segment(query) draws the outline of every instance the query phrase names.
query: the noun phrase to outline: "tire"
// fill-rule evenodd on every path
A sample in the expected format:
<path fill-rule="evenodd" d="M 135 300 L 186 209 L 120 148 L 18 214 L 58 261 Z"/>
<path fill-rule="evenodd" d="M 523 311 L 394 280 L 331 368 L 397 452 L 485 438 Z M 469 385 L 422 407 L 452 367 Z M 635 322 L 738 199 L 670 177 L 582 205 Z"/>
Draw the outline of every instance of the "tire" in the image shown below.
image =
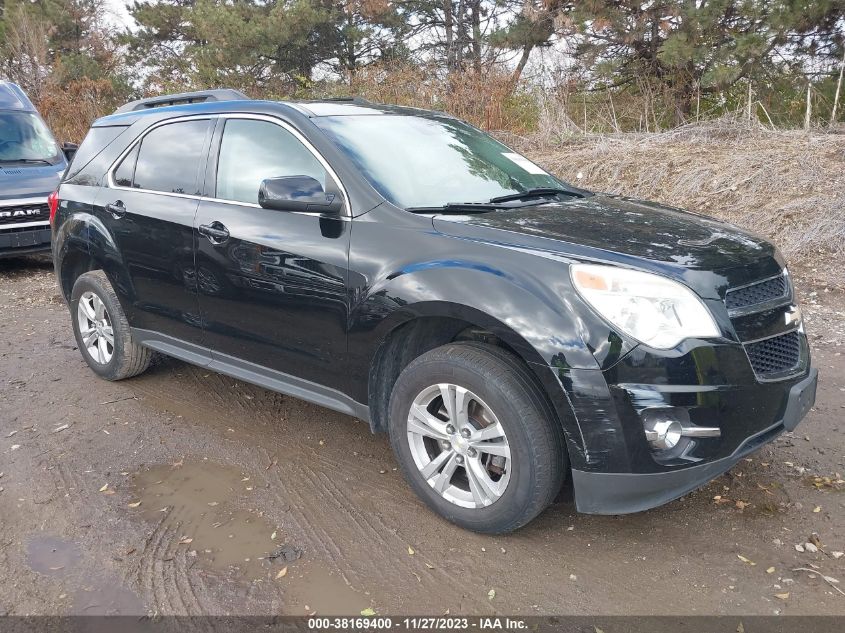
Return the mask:
<path fill-rule="evenodd" d="M 145 371 L 151 363 L 153 352 L 133 341 L 127 319 L 111 284 L 104 272 L 99 270 L 85 273 L 77 278 L 72 289 L 70 307 L 74 333 L 81 354 L 92 370 L 100 377 L 110 381 L 116 381 L 135 376 Z M 87 345 L 82 330 L 83 326 L 81 320 L 86 318 L 89 325 L 99 322 L 103 335 L 96 338 L 93 346 Z M 102 303 L 102 319 L 93 320 L 80 313 L 80 301 L 87 305 L 90 314 L 91 308 L 96 312 L 99 307 L 98 300 Z M 108 340 L 109 326 L 112 337 L 111 344 Z M 91 337 L 91 329 L 85 332 Z"/>
<path fill-rule="evenodd" d="M 453 523 L 472 531 L 494 534 L 510 532 L 528 523 L 552 502 L 561 488 L 568 464 L 562 433 L 546 399 L 528 370 L 519 360 L 500 348 L 473 342 L 460 342 L 439 347 L 415 359 L 400 374 L 391 393 L 388 424 L 391 444 L 405 478 L 414 490 L 434 511 Z M 446 396 L 460 408 L 462 390 L 467 390 L 462 399 L 469 403 L 467 416 L 453 415 L 459 427 L 470 425 L 462 442 L 459 429 L 450 430 L 447 423 L 454 418 L 446 411 Z M 415 403 L 417 413 L 411 418 L 412 407 Z"/>

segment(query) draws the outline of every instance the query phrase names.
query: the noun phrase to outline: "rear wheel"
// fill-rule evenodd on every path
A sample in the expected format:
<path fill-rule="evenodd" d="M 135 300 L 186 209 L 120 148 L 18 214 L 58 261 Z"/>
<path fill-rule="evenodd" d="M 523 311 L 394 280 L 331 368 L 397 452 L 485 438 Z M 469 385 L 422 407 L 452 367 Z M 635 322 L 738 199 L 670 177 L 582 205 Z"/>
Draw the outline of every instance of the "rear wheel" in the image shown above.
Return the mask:
<path fill-rule="evenodd" d="M 458 343 L 438 348 L 414 360 L 397 379 L 390 401 L 390 435 L 393 448 L 407 480 L 421 498 L 438 513 L 460 526 L 480 532 L 499 533 L 511 531 L 530 521 L 552 501 L 560 488 L 567 464 L 561 434 L 545 400 L 528 371 L 518 360 L 498 348 L 474 343 Z"/>
<path fill-rule="evenodd" d="M 72 317 L 74 334 L 83 357 L 94 372 L 103 378 L 114 381 L 134 376 L 146 370 L 151 362 L 152 351 L 139 345 L 133 341 L 125 315 L 108 278 L 102 271 L 93 271 L 81 275 L 74 284 L 71 294 L 70 308 Z"/>

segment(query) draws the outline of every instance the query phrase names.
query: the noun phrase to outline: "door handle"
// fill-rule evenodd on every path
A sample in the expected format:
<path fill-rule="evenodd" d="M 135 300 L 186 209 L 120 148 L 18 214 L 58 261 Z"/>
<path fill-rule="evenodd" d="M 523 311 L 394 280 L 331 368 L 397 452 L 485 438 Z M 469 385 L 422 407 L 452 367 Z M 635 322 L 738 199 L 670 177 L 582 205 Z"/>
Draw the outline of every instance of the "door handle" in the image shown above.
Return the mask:
<path fill-rule="evenodd" d="M 216 221 L 209 225 L 201 225 L 197 228 L 199 233 L 207 237 L 212 244 L 221 244 L 227 241 L 230 236 L 228 229 L 221 223 Z"/>
<path fill-rule="evenodd" d="M 116 201 L 116 202 L 105 205 L 105 209 L 111 214 L 114 219 L 119 219 L 125 216 L 126 212 L 126 208 L 124 204 L 121 200 Z"/>

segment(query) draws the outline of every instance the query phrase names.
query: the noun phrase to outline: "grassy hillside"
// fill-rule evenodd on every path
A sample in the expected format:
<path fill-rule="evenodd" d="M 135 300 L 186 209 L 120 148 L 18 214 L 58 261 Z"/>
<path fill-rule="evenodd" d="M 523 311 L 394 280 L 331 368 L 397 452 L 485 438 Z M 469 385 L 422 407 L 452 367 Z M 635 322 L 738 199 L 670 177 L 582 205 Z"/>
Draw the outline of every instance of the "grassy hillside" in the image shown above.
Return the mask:
<path fill-rule="evenodd" d="M 654 200 L 721 218 L 769 237 L 780 247 L 793 266 L 800 267 L 804 276 L 845 289 L 845 134 L 810 131 L 778 131 L 716 123 L 687 126 L 663 133 L 572 136 L 557 139 L 512 137 L 504 139 L 547 169 L 566 180 L 586 188 Z"/>

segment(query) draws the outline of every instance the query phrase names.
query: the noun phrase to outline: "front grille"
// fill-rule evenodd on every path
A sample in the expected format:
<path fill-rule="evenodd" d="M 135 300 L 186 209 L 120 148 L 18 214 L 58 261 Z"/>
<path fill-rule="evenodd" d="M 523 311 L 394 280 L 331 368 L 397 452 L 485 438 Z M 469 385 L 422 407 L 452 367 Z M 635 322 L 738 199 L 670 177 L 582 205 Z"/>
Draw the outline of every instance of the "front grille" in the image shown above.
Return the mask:
<path fill-rule="evenodd" d="M 6 225 L 16 224 L 39 221 L 49 221 L 49 206 L 45 203 L 43 204 L 27 204 L 14 206 L 0 206 L 0 228 Z"/>
<path fill-rule="evenodd" d="M 789 287 L 786 276 L 782 275 L 747 286 L 728 291 L 725 298 L 726 307 L 732 311 L 742 309 L 787 297 L 789 291 Z"/>
<path fill-rule="evenodd" d="M 746 352 L 753 368 L 758 377 L 765 377 L 784 373 L 797 368 L 801 361 L 801 343 L 799 331 L 795 330 L 788 333 L 745 345 Z"/>

